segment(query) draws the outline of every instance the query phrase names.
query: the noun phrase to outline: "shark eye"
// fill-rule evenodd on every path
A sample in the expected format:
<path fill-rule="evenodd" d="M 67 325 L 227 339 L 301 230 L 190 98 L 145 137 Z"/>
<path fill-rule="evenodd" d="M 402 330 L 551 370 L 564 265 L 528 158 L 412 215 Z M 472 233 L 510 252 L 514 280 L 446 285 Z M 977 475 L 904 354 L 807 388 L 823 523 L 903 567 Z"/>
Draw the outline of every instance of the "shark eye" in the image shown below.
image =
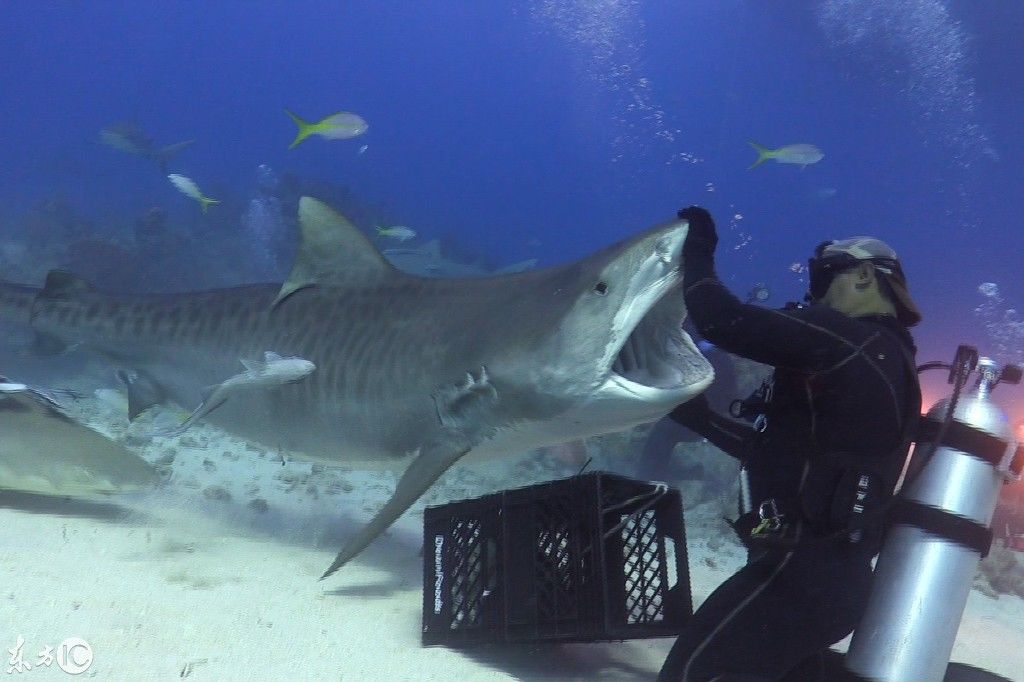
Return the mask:
<path fill-rule="evenodd" d="M 594 288 L 594 292 L 602 296 L 606 295 L 608 290 L 608 284 L 603 281 L 599 281 Z"/>

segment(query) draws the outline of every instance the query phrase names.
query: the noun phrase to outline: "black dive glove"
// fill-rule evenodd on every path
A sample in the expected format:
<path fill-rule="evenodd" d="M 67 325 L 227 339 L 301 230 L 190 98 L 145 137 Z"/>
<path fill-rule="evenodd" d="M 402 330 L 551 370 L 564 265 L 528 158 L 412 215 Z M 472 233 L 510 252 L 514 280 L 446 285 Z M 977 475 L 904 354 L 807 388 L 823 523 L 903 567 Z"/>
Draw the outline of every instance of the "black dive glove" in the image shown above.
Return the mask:
<path fill-rule="evenodd" d="M 705 394 L 701 393 L 690 400 L 677 406 L 668 415 L 673 421 L 696 432 L 701 434 L 714 414 Z"/>
<path fill-rule="evenodd" d="M 718 242 L 718 238 L 714 222 L 709 212 L 700 206 L 690 206 L 680 210 L 677 214 L 680 219 L 687 220 L 689 224 L 689 229 L 683 250 L 684 257 L 709 257 L 713 255 Z"/>

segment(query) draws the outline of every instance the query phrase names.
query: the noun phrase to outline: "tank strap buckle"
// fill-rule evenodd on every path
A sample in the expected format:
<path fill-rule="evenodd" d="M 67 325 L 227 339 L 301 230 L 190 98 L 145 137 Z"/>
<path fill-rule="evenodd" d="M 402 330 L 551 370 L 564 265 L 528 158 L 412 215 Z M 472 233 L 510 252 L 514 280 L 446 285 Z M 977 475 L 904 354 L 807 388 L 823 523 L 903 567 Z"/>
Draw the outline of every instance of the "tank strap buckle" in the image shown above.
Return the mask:
<path fill-rule="evenodd" d="M 784 521 L 784 516 L 779 510 L 776 500 L 772 497 L 758 504 L 758 516 L 759 522 L 750 532 L 751 537 L 755 537 L 769 533 L 777 533 L 785 527 Z"/>

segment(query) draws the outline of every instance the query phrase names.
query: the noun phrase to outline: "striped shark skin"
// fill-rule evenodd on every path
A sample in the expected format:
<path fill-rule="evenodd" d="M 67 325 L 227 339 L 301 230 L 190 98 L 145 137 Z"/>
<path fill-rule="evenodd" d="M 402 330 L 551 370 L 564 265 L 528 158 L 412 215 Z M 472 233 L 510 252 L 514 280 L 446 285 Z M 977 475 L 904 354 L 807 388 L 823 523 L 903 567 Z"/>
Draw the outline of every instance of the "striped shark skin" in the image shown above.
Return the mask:
<path fill-rule="evenodd" d="M 546 269 L 478 279 L 423 278 L 398 271 L 345 218 L 314 198 L 302 197 L 298 208 L 302 240 L 290 277 L 285 282 L 180 294 L 127 296 L 100 292 L 68 272 L 52 271 L 42 288 L 0 283 L 0 317 L 28 322 L 46 349 L 79 343 L 142 377 L 181 405 L 197 404 L 202 388 L 231 376 L 240 358 L 256 356 L 266 348 L 311 360 L 318 369 L 303 382 L 236 397 L 209 419 L 236 434 L 323 463 L 368 463 L 404 469 L 394 494 L 377 515 L 348 541 L 322 579 L 356 556 L 418 499 L 453 464 L 466 455 L 489 457 L 506 455 L 651 422 L 705 389 L 713 379 L 713 369 L 681 327 L 684 316 L 681 253 L 688 225 L 679 219 L 664 223 L 579 261 Z"/>

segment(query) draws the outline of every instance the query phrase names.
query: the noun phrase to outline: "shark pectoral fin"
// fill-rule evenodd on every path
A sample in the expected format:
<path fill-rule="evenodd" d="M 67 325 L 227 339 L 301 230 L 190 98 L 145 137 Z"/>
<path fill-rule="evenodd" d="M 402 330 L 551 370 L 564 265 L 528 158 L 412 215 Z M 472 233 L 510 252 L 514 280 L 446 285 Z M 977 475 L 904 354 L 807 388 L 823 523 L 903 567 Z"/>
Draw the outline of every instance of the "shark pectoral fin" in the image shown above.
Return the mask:
<path fill-rule="evenodd" d="M 486 368 L 482 366 L 477 375 L 467 371 L 463 382 L 439 388 L 432 396 L 441 426 L 439 433 L 426 445 L 421 447 L 418 455 L 401 477 L 394 494 L 377 515 L 347 543 L 321 578 L 326 578 L 362 551 L 410 507 L 450 466 L 493 432 L 493 417 L 491 409 L 498 398 L 497 390 L 491 383 Z"/>
<path fill-rule="evenodd" d="M 389 527 L 451 466 L 472 448 L 464 444 L 455 447 L 440 445 L 421 449 L 420 453 L 406 470 L 399 481 L 394 494 L 372 520 L 348 541 L 319 580 L 327 578 L 361 552 Z"/>
<path fill-rule="evenodd" d="M 324 203 L 304 195 L 299 202 L 299 218 L 301 241 L 291 272 L 272 304 L 272 308 L 299 289 L 319 284 L 326 285 L 350 282 L 367 282 L 384 276 L 395 275 L 396 271 L 361 232 L 344 217 Z"/>

